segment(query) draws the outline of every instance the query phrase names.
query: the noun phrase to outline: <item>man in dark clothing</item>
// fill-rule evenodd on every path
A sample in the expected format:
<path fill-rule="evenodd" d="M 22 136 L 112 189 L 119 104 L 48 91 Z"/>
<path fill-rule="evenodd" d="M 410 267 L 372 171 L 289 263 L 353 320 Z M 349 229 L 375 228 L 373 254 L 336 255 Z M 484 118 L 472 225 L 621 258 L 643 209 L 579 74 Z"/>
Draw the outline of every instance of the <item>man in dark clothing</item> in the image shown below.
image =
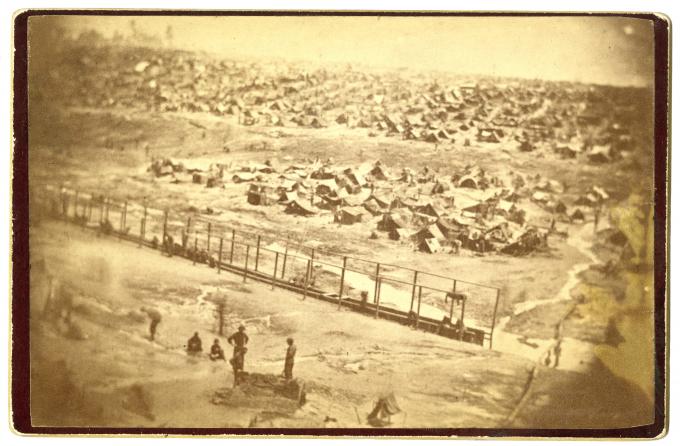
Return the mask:
<path fill-rule="evenodd" d="M 293 338 L 288 338 L 287 341 L 288 346 L 286 354 L 284 369 L 284 376 L 287 381 L 293 379 L 293 372 L 294 360 L 296 352 L 296 348 Z"/>
<path fill-rule="evenodd" d="M 215 361 L 221 359 L 221 360 L 225 360 L 224 352 L 219 343 L 219 339 L 215 339 L 213 344 L 211 347 L 210 355 L 209 356 L 211 360 Z"/>
<path fill-rule="evenodd" d="M 230 362 L 234 370 L 234 384 L 237 385 L 239 372 L 244 371 L 244 356 L 247 351 L 246 344 L 248 343 L 249 339 L 245 331 L 245 326 L 240 325 L 237 332 L 233 333 L 228 339 L 229 344 L 234 347 L 233 354 Z"/>
<path fill-rule="evenodd" d="M 192 355 L 196 355 L 202 352 L 202 342 L 198 334 L 198 332 L 194 332 L 196 333 L 188 340 L 187 347 L 187 352 Z"/>

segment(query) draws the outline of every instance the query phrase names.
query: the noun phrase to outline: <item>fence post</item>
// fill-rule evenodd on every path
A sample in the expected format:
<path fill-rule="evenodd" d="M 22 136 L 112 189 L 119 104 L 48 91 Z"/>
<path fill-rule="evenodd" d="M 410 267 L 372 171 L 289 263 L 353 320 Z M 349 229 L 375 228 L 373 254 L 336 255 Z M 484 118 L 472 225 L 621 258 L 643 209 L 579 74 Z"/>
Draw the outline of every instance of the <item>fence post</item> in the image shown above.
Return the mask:
<path fill-rule="evenodd" d="M 167 208 L 164 210 L 164 214 L 163 233 L 162 232 L 163 236 L 162 240 L 164 244 L 165 243 L 167 232 L 168 213 L 168 209 Z"/>
<path fill-rule="evenodd" d="M 223 251 L 223 239 L 224 238 L 220 237 L 219 248 L 218 258 L 217 269 L 218 274 L 222 273 L 221 272 L 222 253 Z"/>
<path fill-rule="evenodd" d="M 79 196 L 79 192 L 76 188 L 75 192 L 74 203 L 74 216 L 77 220 L 78 216 L 78 208 Z"/>
<path fill-rule="evenodd" d="M 230 252 L 230 264 L 233 264 L 234 251 L 235 241 L 235 231 L 233 228 L 232 233 L 232 238 Z"/>
<path fill-rule="evenodd" d="M 260 247 L 261 237 L 259 234 L 257 237 L 256 253 L 255 262 L 255 271 L 258 271 L 259 259 Z"/>
<path fill-rule="evenodd" d="M 87 223 L 89 223 L 91 219 L 92 215 L 92 198 L 91 196 L 88 202 L 88 212 Z"/>
<path fill-rule="evenodd" d="M 244 269 L 243 282 L 245 283 L 247 279 L 248 264 L 249 256 L 249 251 L 250 245 L 246 244 L 246 250 L 245 265 Z"/>
<path fill-rule="evenodd" d="M 207 236 L 206 249 L 209 256 L 210 253 L 210 247 L 211 235 L 211 231 L 212 227 L 211 222 L 208 222 L 208 231 Z"/>
<path fill-rule="evenodd" d="M 464 297 L 461 304 L 460 322 L 459 327 L 460 327 L 459 332 L 459 340 L 463 341 L 465 329 L 464 322 L 464 316 L 465 310 L 466 300 Z"/>
<path fill-rule="evenodd" d="M 412 291 L 412 296 L 411 300 L 409 313 L 411 313 L 413 310 L 414 303 L 416 295 L 416 290 L 418 275 L 418 271 L 416 270 L 414 274 L 413 284 Z"/>
<path fill-rule="evenodd" d="M 375 305 L 376 305 L 374 318 L 378 319 L 379 315 L 380 297 L 380 295 L 379 297 L 381 284 L 381 279 L 377 278 L 376 281 L 376 300 Z"/>
<path fill-rule="evenodd" d="M 455 301 L 454 297 L 456 293 L 456 287 L 457 281 L 454 279 L 453 283 L 452 294 L 449 319 L 451 322 L 453 317 L 453 313 L 454 301 Z"/>
<path fill-rule="evenodd" d="M 312 265 L 308 268 L 307 275 L 307 280 L 310 280 L 315 256 L 315 248 L 312 248 L 311 252 L 310 265 Z"/>
<path fill-rule="evenodd" d="M 65 196 L 65 192 L 63 183 L 60 183 L 59 188 L 59 195 L 60 203 L 59 203 L 61 210 L 61 214 L 64 215 L 64 208 Z"/>
<path fill-rule="evenodd" d="M 415 328 L 417 329 L 419 326 L 419 321 L 421 304 L 422 288 L 422 286 L 419 286 L 418 297 L 417 313 L 416 318 Z"/>
<path fill-rule="evenodd" d="M 278 250 L 275 254 L 275 261 L 274 270 L 272 278 L 272 290 L 274 289 L 276 284 L 277 279 L 278 265 L 279 253 Z"/>
<path fill-rule="evenodd" d="M 105 215 L 105 221 L 108 222 L 109 220 L 109 212 L 110 204 L 109 197 L 106 197 Z"/>
<path fill-rule="evenodd" d="M 104 201 L 107 199 L 104 197 L 102 197 L 100 203 L 100 216 L 99 221 L 100 225 L 103 223 L 104 219 Z"/>
<path fill-rule="evenodd" d="M 124 203 L 124 205 L 122 217 L 122 226 L 121 231 L 125 232 L 126 230 L 127 210 L 128 203 L 127 200 Z"/>
<path fill-rule="evenodd" d="M 338 301 L 338 309 L 340 309 L 341 305 L 342 295 L 343 297 L 344 285 L 345 272 L 346 268 L 347 258 L 345 255 L 343 258 L 343 264 L 341 274 L 340 283 L 340 287 Z"/>
<path fill-rule="evenodd" d="M 145 239 L 145 231 L 147 216 L 147 210 L 146 199 L 144 202 L 144 210 L 143 217 L 141 222 L 140 239 L 140 247 L 141 247 Z"/>
<path fill-rule="evenodd" d="M 311 273 L 311 259 L 307 259 L 307 268 L 305 284 L 304 291 L 304 295 L 303 300 L 305 300 L 307 296 L 308 291 L 309 281 Z"/>
<path fill-rule="evenodd" d="M 281 279 L 285 280 L 285 273 L 287 260 L 288 252 L 288 244 L 287 242 L 285 249 L 283 262 L 282 266 Z"/>
<path fill-rule="evenodd" d="M 377 296 L 378 290 L 378 283 L 380 271 L 380 263 L 376 263 L 376 273 L 375 277 L 374 296 L 374 303 L 376 303 L 378 298 Z"/>
<path fill-rule="evenodd" d="M 497 289 L 496 298 L 492 319 L 492 323 L 490 336 L 489 349 L 492 349 L 493 341 L 493 337 L 497 312 L 498 307 L 499 303 L 500 293 L 500 289 Z"/>

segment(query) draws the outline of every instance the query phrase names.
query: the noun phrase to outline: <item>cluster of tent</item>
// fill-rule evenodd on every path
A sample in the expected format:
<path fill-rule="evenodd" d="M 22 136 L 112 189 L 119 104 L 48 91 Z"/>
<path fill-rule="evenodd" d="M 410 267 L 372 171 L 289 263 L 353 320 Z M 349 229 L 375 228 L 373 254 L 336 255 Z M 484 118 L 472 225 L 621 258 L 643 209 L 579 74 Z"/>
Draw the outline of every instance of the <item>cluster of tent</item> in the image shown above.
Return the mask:
<path fill-rule="evenodd" d="M 400 138 L 442 143 L 457 141 L 465 145 L 472 141 L 491 144 L 514 143 L 520 151 L 532 151 L 542 146 L 550 146 L 560 157 L 571 158 L 582 155 L 592 162 L 599 163 L 614 159 L 633 142 L 628 124 L 636 119 L 629 97 L 615 89 L 577 84 L 514 80 L 509 82 L 480 78 L 473 81 L 442 77 L 435 80 L 427 80 L 410 73 L 364 73 L 350 68 L 309 70 L 302 66 L 282 62 L 262 64 L 231 61 L 195 53 L 165 49 L 110 47 L 101 45 L 89 51 L 95 53 L 76 61 L 65 60 L 52 68 L 65 100 L 100 107 L 140 107 L 161 111 L 207 112 L 222 116 L 234 115 L 242 125 L 320 128 L 332 125 L 370 129 L 370 134 L 382 133 Z"/>
<path fill-rule="evenodd" d="M 566 187 L 558 181 L 539 176 L 527 177 L 509 171 L 506 178 L 491 175 L 477 165 L 468 165 L 458 171 L 445 175 L 425 167 L 418 171 L 408 168 L 392 170 L 380 161 L 367 162 L 357 166 L 336 166 L 332 159 L 300 162 L 281 167 L 270 161 L 232 167 L 199 160 L 178 160 L 165 159 L 153 161 L 149 169 L 156 177 L 167 177 L 173 182 L 194 182 L 210 187 L 227 182 L 247 184 L 246 202 L 255 206 L 282 205 L 286 213 L 306 217 L 331 214 L 336 223 L 344 225 L 375 222 L 373 238 L 383 231 L 389 239 L 410 244 L 424 252 L 436 252 L 448 246 L 455 251 L 462 248 L 479 252 L 498 251 L 521 255 L 534 251 L 547 243 L 546 233 L 553 232 L 564 234 L 568 232 L 564 225 L 586 221 L 609 196 L 605 190 L 597 186 L 568 205 L 562 199 Z M 524 199 L 551 215 L 549 219 L 541 221 L 529 219 L 521 203 Z"/>

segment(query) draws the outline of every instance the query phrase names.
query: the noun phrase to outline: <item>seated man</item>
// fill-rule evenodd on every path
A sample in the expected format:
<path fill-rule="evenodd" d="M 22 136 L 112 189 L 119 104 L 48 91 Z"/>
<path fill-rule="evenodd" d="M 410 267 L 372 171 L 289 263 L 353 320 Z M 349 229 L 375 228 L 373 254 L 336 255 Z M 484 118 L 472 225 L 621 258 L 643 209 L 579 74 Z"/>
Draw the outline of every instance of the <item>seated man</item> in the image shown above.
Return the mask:
<path fill-rule="evenodd" d="M 219 339 L 215 339 L 213 344 L 211 347 L 210 353 L 209 355 L 210 359 L 214 361 L 219 360 L 225 360 L 224 352 L 219 343 Z"/>
<path fill-rule="evenodd" d="M 194 355 L 200 354 L 202 351 L 202 342 L 197 332 L 195 332 L 193 336 L 188 340 L 187 345 L 187 353 Z"/>

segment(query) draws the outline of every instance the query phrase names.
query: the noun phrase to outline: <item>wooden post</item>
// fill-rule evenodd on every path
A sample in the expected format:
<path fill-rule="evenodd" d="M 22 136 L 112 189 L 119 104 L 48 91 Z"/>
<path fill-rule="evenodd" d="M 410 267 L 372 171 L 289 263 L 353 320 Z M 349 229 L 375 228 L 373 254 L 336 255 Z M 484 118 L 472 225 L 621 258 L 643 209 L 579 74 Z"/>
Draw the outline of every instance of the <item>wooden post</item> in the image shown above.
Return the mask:
<path fill-rule="evenodd" d="M 186 230 L 187 234 L 190 233 L 192 219 L 190 214 L 187 218 Z"/>
<path fill-rule="evenodd" d="M 140 247 L 145 239 L 145 232 L 147 216 L 147 210 L 146 201 L 145 199 L 144 205 L 144 209 L 143 218 L 141 224 L 141 232 L 140 237 L 141 235 L 140 243 Z"/>
<path fill-rule="evenodd" d="M 376 263 L 375 285 L 374 290 L 374 303 L 376 303 L 378 298 L 377 296 L 378 290 L 378 283 L 380 271 L 380 263 Z"/>
<path fill-rule="evenodd" d="M 454 279 L 453 283 L 452 294 L 449 320 L 452 321 L 453 313 L 453 308 L 455 299 L 456 289 L 456 283 L 458 282 Z"/>
<path fill-rule="evenodd" d="M 196 264 L 197 250 L 197 234 L 195 237 L 194 249 L 192 257 L 192 264 L 194 265 Z"/>
<path fill-rule="evenodd" d="M 106 199 L 105 216 L 105 221 L 109 221 L 109 214 L 110 202 L 108 196 Z"/>
<path fill-rule="evenodd" d="M 309 278 L 311 270 L 311 260 L 310 258 L 307 262 L 307 270 L 305 283 L 304 290 L 304 295 L 303 300 L 305 300 L 307 296 L 309 283 Z"/>
<path fill-rule="evenodd" d="M 282 266 L 281 279 L 285 280 L 285 273 L 287 260 L 288 252 L 288 243 L 285 248 L 284 257 Z"/>
<path fill-rule="evenodd" d="M 162 242 L 165 243 L 165 241 L 167 233 L 168 212 L 167 208 L 166 210 L 165 208 L 164 214 L 163 233 L 163 238 Z"/>
<path fill-rule="evenodd" d="M 413 310 L 414 303 L 416 295 L 416 290 L 418 275 L 418 271 L 415 271 L 414 275 L 412 291 L 412 296 L 411 300 L 409 313 L 411 313 Z"/>
<path fill-rule="evenodd" d="M 466 300 L 467 299 L 463 298 L 461 305 L 460 323 L 459 326 L 460 327 L 459 334 L 459 340 L 463 341 L 465 329 L 464 322 L 464 316 L 465 310 Z"/>
<path fill-rule="evenodd" d="M 124 234 L 126 229 L 127 209 L 128 204 L 127 200 L 124 203 L 124 205 L 122 217 L 122 226 L 121 230 Z"/>
<path fill-rule="evenodd" d="M 221 267 L 223 248 L 223 239 L 224 238 L 220 237 L 219 250 L 218 256 L 217 271 L 219 275 L 221 272 Z"/>
<path fill-rule="evenodd" d="M 63 183 L 60 183 L 59 188 L 59 200 L 60 212 L 63 216 L 64 212 L 65 192 Z"/>
<path fill-rule="evenodd" d="M 143 243 L 144 226 L 144 222 L 142 219 L 140 222 L 140 232 L 139 243 L 138 248 L 141 248 Z"/>
<path fill-rule="evenodd" d="M 210 252 L 210 247 L 211 235 L 211 231 L 212 227 L 211 222 L 208 222 L 208 228 L 207 239 L 206 246 L 207 244 L 206 250 L 209 256 Z"/>
<path fill-rule="evenodd" d="M 256 253 L 255 262 L 255 271 L 258 271 L 259 261 L 260 245 L 261 241 L 261 237 L 259 234 L 257 237 Z"/>
<path fill-rule="evenodd" d="M 380 293 L 381 281 L 378 277 L 376 280 L 376 300 L 375 305 L 376 305 L 374 318 L 378 319 L 379 315 L 380 297 Z"/>
<path fill-rule="evenodd" d="M 79 192 L 76 188 L 75 192 L 74 203 L 74 216 L 77 220 L 78 216 L 78 208 L 79 196 Z"/>
<path fill-rule="evenodd" d="M 89 223 L 92 217 L 92 197 L 91 197 L 88 203 L 88 212 L 87 223 Z"/>
<path fill-rule="evenodd" d="M 339 294 L 338 301 L 338 309 L 340 309 L 344 288 L 344 282 L 347 259 L 346 255 L 343 258 L 343 264 L 341 273 L 340 284 Z"/>
<path fill-rule="evenodd" d="M 489 349 L 492 349 L 493 341 L 493 337 L 497 312 L 498 307 L 499 303 L 500 293 L 500 289 L 497 289 L 496 298 L 492 319 L 492 323 L 490 335 Z"/>
<path fill-rule="evenodd" d="M 416 318 L 416 323 L 415 325 L 417 329 L 419 326 L 419 321 L 421 304 L 422 290 L 422 286 L 419 286 L 418 297 L 417 313 Z"/>
<path fill-rule="evenodd" d="M 230 264 L 233 264 L 234 251 L 235 243 L 235 237 L 236 233 L 235 230 L 232 230 L 232 238 L 230 252 Z"/>
<path fill-rule="evenodd" d="M 247 279 L 248 262 L 249 258 L 249 250 L 250 246 L 246 244 L 246 250 L 245 265 L 244 269 L 243 282 L 245 283 Z"/>
<path fill-rule="evenodd" d="M 103 196 L 100 202 L 100 216 L 99 221 L 100 225 L 103 223 L 104 219 L 104 203 L 105 199 Z"/>
<path fill-rule="evenodd" d="M 311 280 L 311 277 L 314 259 L 315 257 L 315 248 L 312 248 L 311 252 L 310 265 L 311 265 L 308 269 L 307 275 L 307 279 L 308 281 Z"/>
<path fill-rule="evenodd" d="M 276 283 L 277 280 L 278 266 L 279 253 L 277 251 L 275 254 L 275 261 L 274 270 L 272 278 L 272 291 L 275 287 Z"/>

